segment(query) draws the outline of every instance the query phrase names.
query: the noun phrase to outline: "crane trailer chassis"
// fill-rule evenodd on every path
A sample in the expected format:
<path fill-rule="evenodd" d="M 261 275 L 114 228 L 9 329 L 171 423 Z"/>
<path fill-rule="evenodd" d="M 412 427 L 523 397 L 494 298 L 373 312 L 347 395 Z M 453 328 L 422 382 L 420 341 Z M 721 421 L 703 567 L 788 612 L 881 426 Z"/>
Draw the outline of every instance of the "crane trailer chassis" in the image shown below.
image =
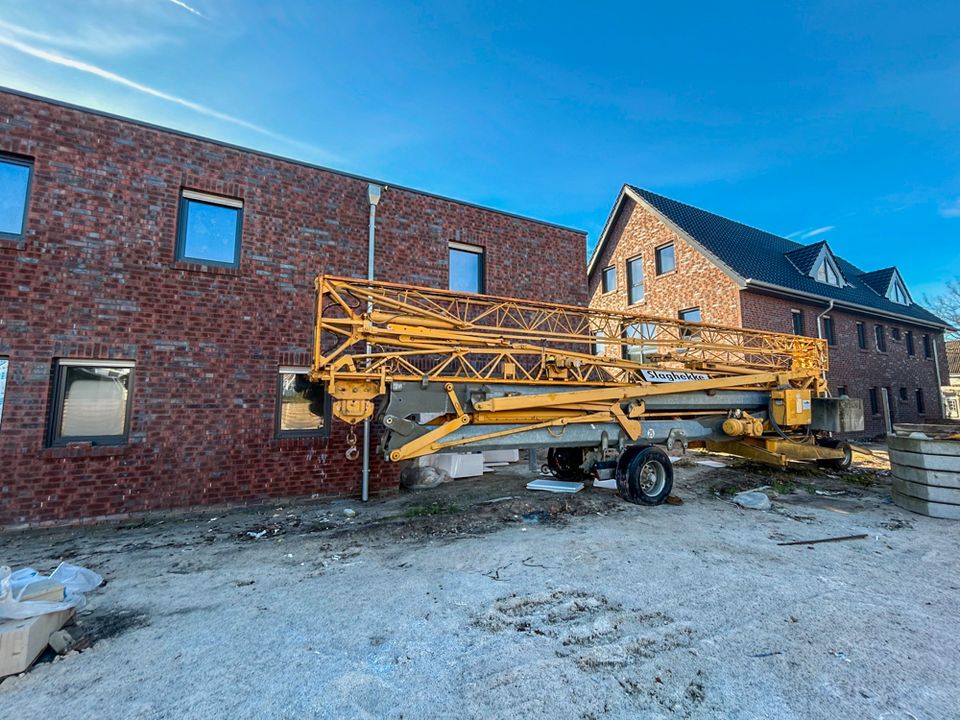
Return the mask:
<path fill-rule="evenodd" d="M 316 280 L 315 332 L 310 380 L 323 383 L 332 400 L 333 416 L 351 425 L 375 418 L 383 428 L 379 449 L 387 460 L 400 462 L 443 451 L 547 447 L 549 468 L 559 479 L 616 478 L 619 494 L 634 503 L 659 504 L 671 492 L 673 469 L 667 452 L 681 452 L 692 446 L 730 453 L 784 468 L 793 462 L 815 462 L 842 469 L 851 463 L 851 448 L 832 433 L 863 430 L 862 401 L 828 396 L 825 378 L 828 367 L 827 347 L 822 339 L 678 320 L 638 314 L 321 275 Z"/>

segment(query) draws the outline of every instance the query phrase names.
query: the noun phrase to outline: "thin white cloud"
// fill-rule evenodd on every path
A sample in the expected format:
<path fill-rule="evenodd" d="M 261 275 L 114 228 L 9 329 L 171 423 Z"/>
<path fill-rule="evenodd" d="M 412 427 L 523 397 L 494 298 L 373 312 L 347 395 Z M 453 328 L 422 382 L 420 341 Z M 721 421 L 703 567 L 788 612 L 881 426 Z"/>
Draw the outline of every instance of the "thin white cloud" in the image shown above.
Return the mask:
<path fill-rule="evenodd" d="M 121 54 L 166 43 L 169 39 L 158 35 L 146 36 L 122 32 L 109 33 L 94 27 L 77 27 L 70 35 L 55 35 L 30 29 L 19 25 L 0 20 L 0 30 L 22 39 L 37 41 L 64 48 L 102 54 Z"/>
<path fill-rule="evenodd" d="M 173 4 L 180 7 L 185 10 L 199 17 L 206 19 L 206 17 L 200 12 L 186 3 L 181 0 L 168 0 Z"/>
<path fill-rule="evenodd" d="M 832 225 L 830 226 L 825 226 L 803 232 L 799 235 L 800 239 L 806 239 L 820 235 L 828 232 L 836 228 Z"/>
<path fill-rule="evenodd" d="M 330 154 L 314 146 L 287 137 L 281 134 L 234 116 L 212 109 L 200 104 L 140 83 L 95 65 L 27 44 L 18 40 L 0 35 L 0 44 L 32 57 L 54 64 L 89 74 L 139 92 L 177 105 L 203 115 L 252 131 L 281 142 L 303 148 L 330 161 Z"/>
<path fill-rule="evenodd" d="M 960 217 L 960 196 L 952 202 L 943 204 L 939 208 L 939 214 L 945 218 L 955 218 Z"/>

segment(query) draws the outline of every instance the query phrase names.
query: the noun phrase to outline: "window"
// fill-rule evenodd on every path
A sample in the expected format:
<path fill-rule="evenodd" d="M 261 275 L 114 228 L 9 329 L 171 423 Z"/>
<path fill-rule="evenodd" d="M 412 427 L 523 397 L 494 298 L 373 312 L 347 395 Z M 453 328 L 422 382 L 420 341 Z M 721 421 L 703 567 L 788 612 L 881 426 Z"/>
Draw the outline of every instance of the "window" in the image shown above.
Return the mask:
<path fill-rule="evenodd" d="M 29 189 L 32 171 L 32 161 L 0 155 L 0 238 L 17 239 L 23 235 L 28 204 Z"/>
<path fill-rule="evenodd" d="M 596 339 L 593 345 L 593 354 L 597 356 L 602 356 L 606 354 L 606 343 L 603 341 L 606 339 L 606 335 L 603 330 L 597 330 L 595 334 Z"/>
<path fill-rule="evenodd" d="M 836 344 L 834 329 L 834 323 L 831 317 L 825 317 L 822 319 L 823 325 L 823 334 L 825 338 L 830 346 L 835 346 Z"/>
<path fill-rule="evenodd" d="M 276 419 L 276 429 L 278 437 L 302 437 L 326 435 L 329 427 L 329 404 L 322 384 L 310 383 L 307 368 L 279 367 Z"/>
<path fill-rule="evenodd" d="M 879 415 L 879 404 L 878 389 L 875 387 L 871 387 L 869 390 L 869 401 L 872 415 Z"/>
<path fill-rule="evenodd" d="M 449 289 L 460 292 L 477 293 L 483 293 L 485 285 L 484 251 L 481 247 L 454 242 L 449 242 Z"/>
<path fill-rule="evenodd" d="M 906 387 L 899 387 L 899 397 L 901 401 L 906 402 L 908 399 L 908 391 Z"/>
<path fill-rule="evenodd" d="M 905 285 L 900 277 L 898 272 L 895 271 L 890 283 L 887 294 L 887 298 L 896 303 L 903 305 L 910 305 L 911 301 Z"/>
<path fill-rule="evenodd" d="M 630 259 L 627 263 L 628 295 L 628 304 L 635 304 L 643 300 L 644 296 L 644 280 L 642 262 L 642 258 L 638 258 Z"/>
<path fill-rule="evenodd" d="M 656 264 L 656 274 L 661 275 L 676 270 L 675 245 L 672 243 L 656 248 L 655 254 Z"/>
<path fill-rule="evenodd" d="M 626 326 L 623 331 L 623 339 L 631 339 L 654 340 L 656 336 L 657 326 L 651 323 L 640 323 Z M 625 344 L 623 347 L 623 359 L 638 362 L 647 362 L 650 355 L 654 354 L 657 349 L 655 345 L 640 344 L 636 345 Z"/>
<path fill-rule="evenodd" d="M 856 325 L 858 344 L 859 349 L 863 350 L 867 350 L 867 345 L 865 331 L 865 325 L 861 322 L 857 322 Z"/>
<path fill-rule="evenodd" d="M 243 206 L 243 200 L 222 197 L 183 189 L 181 196 L 176 256 L 177 260 L 215 265 L 235 267 L 239 265 Z"/>
<path fill-rule="evenodd" d="M 885 332 L 883 325 L 875 325 L 875 333 L 876 347 L 877 351 L 882 352 L 886 352 Z"/>
<path fill-rule="evenodd" d="M 701 322 L 701 312 L 699 307 L 695 307 L 679 311 L 678 316 L 680 320 L 688 322 Z M 685 339 L 695 341 L 700 339 L 700 335 L 698 331 L 688 328 L 683 328 L 680 335 Z"/>
<path fill-rule="evenodd" d="M 608 293 L 613 292 L 616 288 L 616 270 L 614 266 L 606 267 L 602 272 L 602 293 Z"/>
<path fill-rule="evenodd" d="M 901 332 L 899 328 L 895 327 L 891 329 L 891 336 L 894 341 L 900 341 L 901 337 Z"/>
<path fill-rule="evenodd" d="M 817 282 L 839 287 L 844 285 L 843 279 L 835 260 L 830 252 L 824 244 L 817 259 L 814 264 L 810 274 Z"/>
<path fill-rule="evenodd" d="M 917 410 L 918 414 L 925 414 L 925 401 L 923 391 L 922 389 L 916 389 L 916 402 Z"/>
<path fill-rule="evenodd" d="M 799 310 L 792 310 L 792 319 L 793 335 L 805 335 L 804 319 L 803 312 Z"/>
<path fill-rule="evenodd" d="M 134 363 L 123 361 L 64 359 L 57 363 L 55 375 L 54 402 L 49 438 L 50 444 L 57 446 L 75 442 L 91 442 L 99 445 L 124 444 L 128 438 L 130 408 Z"/>
<path fill-rule="evenodd" d="M 838 387 L 837 396 L 839 397 L 843 397 L 848 396 L 847 387 L 848 386 L 840 386 Z"/>
<path fill-rule="evenodd" d="M 932 357 L 932 352 L 930 336 L 928 334 L 924 334 L 922 339 L 924 352 L 924 357 L 928 359 Z"/>
<path fill-rule="evenodd" d="M 915 350 L 913 332 L 911 331 L 905 331 L 905 340 L 907 355 L 910 356 L 915 356 Z"/>

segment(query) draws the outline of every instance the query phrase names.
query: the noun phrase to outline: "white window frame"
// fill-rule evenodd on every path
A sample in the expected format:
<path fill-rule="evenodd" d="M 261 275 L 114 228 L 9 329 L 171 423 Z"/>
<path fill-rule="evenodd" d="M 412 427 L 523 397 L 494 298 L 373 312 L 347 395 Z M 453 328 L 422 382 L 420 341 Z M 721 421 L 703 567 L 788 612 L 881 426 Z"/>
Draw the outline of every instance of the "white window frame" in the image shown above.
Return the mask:
<path fill-rule="evenodd" d="M 913 304 L 912 298 L 907 290 L 906 286 L 899 274 L 896 270 L 892 276 L 886 294 L 887 299 L 897 304 L 908 306 Z M 898 295 L 903 298 L 898 300 Z"/>
<path fill-rule="evenodd" d="M 824 245 L 821 250 L 811 268 L 809 276 L 817 282 L 835 287 L 843 287 L 847 284 L 842 273 L 839 268 L 838 264 L 826 245 Z M 822 268 L 824 279 L 819 277 Z M 831 272 L 834 277 L 836 282 L 831 281 Z"/>

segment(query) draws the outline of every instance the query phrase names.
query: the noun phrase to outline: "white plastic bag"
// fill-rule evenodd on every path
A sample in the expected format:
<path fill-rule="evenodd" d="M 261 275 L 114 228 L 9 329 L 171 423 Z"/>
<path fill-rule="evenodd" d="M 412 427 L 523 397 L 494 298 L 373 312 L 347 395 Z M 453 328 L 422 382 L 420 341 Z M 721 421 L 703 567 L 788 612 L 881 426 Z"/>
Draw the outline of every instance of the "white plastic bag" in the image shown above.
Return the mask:
<path fill-rule="evenodd" d="M 94 589 L 102 583 L 102 578 L 89 569 L 67 563 L 62 563 L 48 578 L 63 584 L 65 593 L 64 600 L 60 602 L 36 601 L 18 601 L 25 587 L 38 580 L 48 579 L 31 568 L 25 568 L 14 572 L 7 566 L 0 567 L 0 619 L 25 619 L 73 608 L 80 610 L 87 604 L 84 593 Z"/>

